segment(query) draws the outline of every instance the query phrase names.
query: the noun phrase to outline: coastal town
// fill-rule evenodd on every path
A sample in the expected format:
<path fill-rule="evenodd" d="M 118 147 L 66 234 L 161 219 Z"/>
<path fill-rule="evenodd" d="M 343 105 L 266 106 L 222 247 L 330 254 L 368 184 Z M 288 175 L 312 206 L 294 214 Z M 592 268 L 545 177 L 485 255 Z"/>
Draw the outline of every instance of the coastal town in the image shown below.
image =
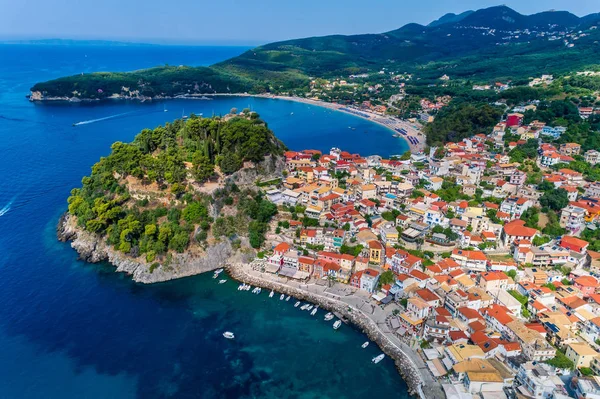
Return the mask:
<path fill-rule="evenodd" d="M 386 159 L 376 155 L 364 156 L 343 151 L 343 143 L 326 153 L 311 149 L 285 152 L 285 169 L 279 179 L 263 186 L 264 196 L 278 207 L 278 215 L 272 220 L 266 247 L 251 264 L 240 266 L 246 276 L 335 301 L 364 315 L 388 344 L 402 351 L 409 358 L 407 366 L 419 372 L 420 396 L 437 397 L 443 391 L 447 398 L 485 397 L 556 398 L 600 397 L 600 248 L 597 231 L 600 220 L 600 184 L 568 166 L 577 161 L 593 167 L 600 162 L 600 152 L 592 149 L 583 152 L 580 144 L 569 142 L 558 145 L 550 143 L 566 130 L 537 121 L 525 124 L 522 112 L 511 112 L 489 132 L 439 146 Z M 531 155 L 516 161 L 515 148 L 527 151 Z M 595 110 L 579 109 L 582 120 Z"/>

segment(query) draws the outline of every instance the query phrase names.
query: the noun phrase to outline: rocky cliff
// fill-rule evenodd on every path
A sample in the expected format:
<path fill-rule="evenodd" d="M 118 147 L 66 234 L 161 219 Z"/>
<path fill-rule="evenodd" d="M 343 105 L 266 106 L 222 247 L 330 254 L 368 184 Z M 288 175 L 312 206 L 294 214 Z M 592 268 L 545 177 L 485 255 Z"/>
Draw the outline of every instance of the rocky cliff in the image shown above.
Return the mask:
<path fill-rule="evenodd" d="M 234 252 L 229 241 L 225 240 L 214 245 L 207 247 L 205 253 L 202 257 L 194 256 L 188 253 L 176 254 L 168 265 L 164 264 L 154 267 L 142 258 L 133 258 L 118 251 L 109 246 L 102 237 L 91 233 L 77 227 L 75 218 L 67 213 L 60 218 L 57 228 L 57 235 L 59 240 L 64 242 L 71 241 L 71 245 L 79 254 L 80 259 L 92 263 L 107 261 L 116 267 L 116 272 L 123 272 L 131 275 L 134 281 L 147 284 L 166 281 L 198 274 L 214 270 L 221 267 L 235 256 Z"/>

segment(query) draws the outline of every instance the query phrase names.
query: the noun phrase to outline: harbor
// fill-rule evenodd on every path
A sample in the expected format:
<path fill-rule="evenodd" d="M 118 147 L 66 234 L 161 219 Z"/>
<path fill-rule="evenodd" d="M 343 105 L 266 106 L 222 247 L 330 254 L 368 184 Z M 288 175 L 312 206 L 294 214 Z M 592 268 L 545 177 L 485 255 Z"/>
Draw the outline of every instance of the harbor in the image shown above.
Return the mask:
<path fill-rule="evenodd" d="M 410 394 L 422 398 L 441 398 L 446 397 L 440 384 L 434 380 L 429 370 L 419 355 L 387 329 L 383 312 L 377 306 L 370 311 L 361 309 L 365 300 L 358 295 L 341 296 L 328 291 L 327 285 L 305 284 L 268 274 L 252 269 L 251 265 L 239 263 L 227 264 L 225 268 L 229 276 L 245 285 L 259 287 L 289 296 L 304 304 L 300 308 L 306 306 L 305 311 L 312 303 L 329 312 L 324 319 L 332 320 L 334 314 L 340 317 L 338 327 L 345 323 L 350 323 L 367 335 L 370 341 L 376 343 L 384 354 L 394 360 L 396 367 L 408 386 Z"/>

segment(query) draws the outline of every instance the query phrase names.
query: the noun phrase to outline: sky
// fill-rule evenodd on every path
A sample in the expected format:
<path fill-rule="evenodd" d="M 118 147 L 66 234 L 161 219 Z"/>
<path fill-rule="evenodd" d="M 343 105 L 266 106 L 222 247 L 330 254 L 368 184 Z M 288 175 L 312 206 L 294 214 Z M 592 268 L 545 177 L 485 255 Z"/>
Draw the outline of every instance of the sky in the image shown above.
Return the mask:
<path fill-rule="evenodd" d="M 293 38 L 334 34 L 379 33 L 392 30 L 412 22 L 426 24 L 449 12 L 459 13 L 466 10 L 484 8 L 501 4 L 496 0 L 435 0 L 431 1 L 401 0 L 245 0 L 0 0 L 0 39 L 29 39 L 48 38 L 116 40 L 154 43 L 205 44 L 245 44 L 252 45 Z M 529 14 L 551 9 L 566 10 L 580 16 L 600 11 L 600 2 L 596 0 L 503 0 L 504 4 L 523 14 Z"/>

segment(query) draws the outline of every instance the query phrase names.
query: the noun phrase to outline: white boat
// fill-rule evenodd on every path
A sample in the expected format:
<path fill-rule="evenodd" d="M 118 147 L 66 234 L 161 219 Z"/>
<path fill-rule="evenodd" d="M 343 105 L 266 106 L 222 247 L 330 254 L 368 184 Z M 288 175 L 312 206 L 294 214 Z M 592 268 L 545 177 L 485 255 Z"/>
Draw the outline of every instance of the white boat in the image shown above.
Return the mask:
<path fill-rule="evenodd" d="M 244 284 L 240 284 L 238 287 L 238 291 L 240 291 L 244 288 Z"/>
<path fill-rule="evenodd" d="M 223 280 L 219 280 L 219 284 L 223 284 L 227 282 L 227 280 L 225 279 L 221 279 Z"/>
<path fill-rule="evenodd" d="M 311 313 L 311 316 L 314 316 L 317 312 L 318 309 L 316 308 L 314 308 Z"/>
<path fill-rule="evenodd" d="M 306 310 L 307 309 L 309 305 L 308 304 L 304 304 L 300 309 L 302 310 Z"/>
<path fill-rule="evenodd" d="M 285 295 L 283 294 L 280 295 L 280 300 L 283 300 L 285 297 Z"/>
<path fill-rule="evenodd" d="M 287 296 L 285 300 L 288 301 L 290 300 L 290 296 Z"/>
<path fill-rule="evenodd" d="M 258 286 L 256 293 L 256 294 L 260 294 L 262 291 L 263 290 L 259 287 Z"/>
<path fill-rule="evenodd" d="M 166 105 L 164 105 L 163 110 L 163 112 L 168 112 L 167 108 L 166 110 Z"/>
<path fill-rule="evenodd" d="M 218 275 L 218 274 L 222 273 L 224 269 L 222 268 L 216 270 L 215 271 L 214 273 Z"/>
<path fill-rule="evenodd" d="M 228 339 L 234 339 L 235 337 L 233 333 L 228 331 L 227 331 L 223 333 L 223 336 Z"/>
<path fill-rule="evenodd" d="M 379 362 L 385 358 L 385 354 L 381 354 L 376 357 L 372 359 L 372 362 L 375 364 L 379 363 Z"/>
<path fill-rule="evenodd" d="M 294 307 L 298 307 L 299 306 L 301 302 L 299 301 L 297 301 L 294 306 Z"/>
<path fill-rule="evenodd" d="M 341 320 L 337 320 L 333 325 L 333 327 L 335 330 L 339 329 L 339 328 L 341 325 L 342 324 Z"/>
<path fill-rule="evenodd" d="M 313 309 L 313 305 L 309 305 L 306 310 L 310 311 L 311 310 Z"/>
<path fill-rule="evenodd" d="M 274 295 L 274 291 L 272 290 L 269 295 L 269 298 L 272 298 Z"/>
<path fill-rule="evenodd" d="M 213 275 L 213 279 L 216 279 L 218 276 L 218 274 L 216 273 L 214 274 Z"/>
<path fill-rule="evenodd" d="M 366 341 L 366 342 L 361 345 L 361 346 L 363 349 L 368 347 L 369 343 L 369 341 Z"/>
<path fill-rule="evenodd" d="M 325 321 L 329 321 L 333 319 L 334 317 L 335 316 L 331 313 L 327 313 L 324 318 Z"/>

